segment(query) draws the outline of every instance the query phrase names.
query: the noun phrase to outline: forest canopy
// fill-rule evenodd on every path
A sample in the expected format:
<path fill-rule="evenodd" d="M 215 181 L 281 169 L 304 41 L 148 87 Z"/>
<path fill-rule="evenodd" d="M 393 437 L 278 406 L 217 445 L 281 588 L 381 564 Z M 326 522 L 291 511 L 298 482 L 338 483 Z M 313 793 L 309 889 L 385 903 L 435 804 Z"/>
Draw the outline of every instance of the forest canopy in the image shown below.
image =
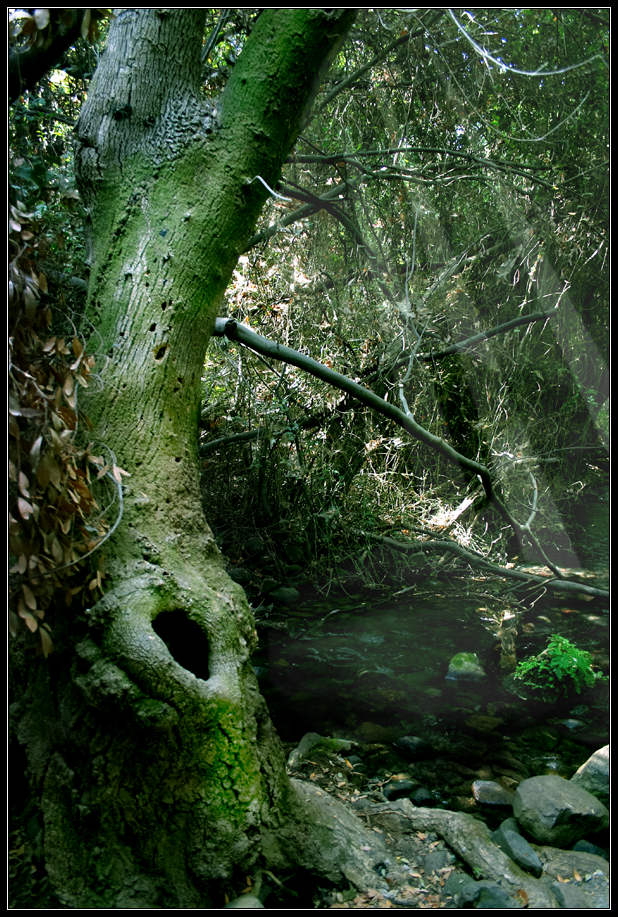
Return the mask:
<path fill-rule="evenodd" d="M 570 528 L 574 493 L 583 501 L 608 444 L 608 82 L 605 10 L 457 10 L 361 10 L 260 220 L 226 292 L 225 314 L 359 381 L 471 460 L 489 467 L 521 525 L 534 509 L 535 529 L 555 563 L 575 567 L 582 548 Z M 10 14 L 11 68 L 16 91 L 31 78 L 27 63 L 42 46 L 53 66 L 15 99 L 10 116 L 10 301 L 25 309 L 43 339 L 41 357 L 56 365 L 40 370 L 58 402 L 40 465 L 40 436 L 31 435 L 31 463 L 12 464 L 17 573 L 72 564 L 112 528 L 118 507 L 114 484 L 122 480 L 112 458 L 86 452 L 73 441 L 77 387 L 86 383 L 97 356 L 82 354 L 78 325 L 88 273 L 83 206 L 74 184 L 72 132 L 110 22 L 106 11 L 14 11 Z M 354 546 L 363 532 L 391 534 L 440 529 L 473 485 L 465 476 L 453 486 L 453 469 L 401 430 L 305 374 L 260 360 L 222 338 L 210 348 L 203 374 L 202 451 L 213 485 L 204 496 L 210 520 L 233 552 L 254 526 L 301 539 L 309 557 Z M 203 49 L 203 90 L 214 99 L 226 84 L 258 10 L 211 11 L 212 27 Z M 11 430 L 44 405 L 15 370 L 11 374 Z M 50 477 L 67 489 L 68 509 L 39 512 L 32 485 L 46 491 Z M 19 614 L 36 630 L 36 583 L 24 581 Z M 81 481 L 110 476 L 103 511 L 92 513 L 94 497 Z M 462 543 L 485 553 L 489 545 L 468 526 L 455 531 Z M 24 373 L 35 356 L 24 351 L 15 362 Z M 242 507 L 229 527 L 228 506 Z M 81 536 L 71 521 L 82 516 Z M 16 333 L 11 346 L 27 347 Z"/>

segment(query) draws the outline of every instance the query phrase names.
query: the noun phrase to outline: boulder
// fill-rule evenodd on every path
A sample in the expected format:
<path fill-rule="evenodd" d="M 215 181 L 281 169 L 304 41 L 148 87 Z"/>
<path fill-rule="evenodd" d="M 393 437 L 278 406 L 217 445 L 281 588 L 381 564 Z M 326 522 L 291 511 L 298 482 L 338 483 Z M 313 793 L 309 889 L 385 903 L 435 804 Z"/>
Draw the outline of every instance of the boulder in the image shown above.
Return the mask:
<path fill-rule="evenodd" d="M 435 805 L 438 800 L 435 793 L 425 787 L 421 786 L 409 793 L 409 800 L 416 806 L 430 806 Z"/>
<path fill-rule="evenodd" d="M 264 908 L 264 905 L 259 898 L 251 894 L 244 894 L 226 904 L 224 908 L 239 909 L 257 909 Z"/>
<path fill-rule="evenodd" d="M 590 885 L 585 887 L 567 882 L 556 882 L 551 886 L 560 908 L 574 910 L 591 909 L 609 909 L 609 897 L 607 889 L 595 889 Z"/>
<path fill-rule="evenodd" d="M 423 859 L 423 869 L 426 874 L 435 873 L 452 865 L 455 860 L 455 858 L 451 852 L 444 848 L 439 848 L 429 852 Z"/>
<path fill-rule="evenodd" d="M 582 764 L 571 778 L 571 782 L 592 794 L 605 805 L 609 806 L 609 744 L 596 751 Z"/>
<path fill-rule="evenodd" d="M 515 899 L 499 886 L 491 882 L 486 882 L 482 881 L 478 883 L 479 887 L 479 894 L 474 905 L 476 909 L 516 909 L 518 906 Z"/>
<path fill-rule="evenodd" d="M 609 909 L 609 864 L 604 858 L 584 851 L 569 851 L 547 846 L 536 847 L 539 858 L 543 865 L 543 882 L 553 880 L 551 888 L 561 907 L 573 909 Z"/>
<path fill-rule="evenodd" d="M 578 840 L 603 829 L 608 825 L 608 810 L 597 798 L 572 782 L 556 775 L 543 775 L 529 778 L 518 785 L 513 797 L 513 812 L 521 828 L 536 842 L 553 846 L 568 847 Z"/>
<path fill-rule="evenodd" d="M 521 906 L 521 901 L 519 901 L 498 885 L 490 880 L 475 881 L 470 877 L 455 870 L 444 882 L 444 893 L 452 897 L 457 909 L 473 908 L 482 909 L 514 909 Z"/>
<path fill-rule="evenodd" d="M 308 732 L 302 738 L 297 747 L 290 752 L 288 759 L 288 768 L 293 769 L 297 768 L 311 751 L 311 750 L 324 741 L 324 737 L 319 734 L 312 732 Z"/>
<path fill-rule="evenodd" d="M 457 908 L 466 908 L 471 905 L 477 900 L 480 893 L 479 883 L 466 874 L 456 870 L 446 878 L 444 885 L 444 893 L 452 897 Z"/>
<path fill-rule="evenodd" d="M 512 817 L 504 820 L 492 835 L 492 840 L 520 866 L 537 877 L 541 875 L 543 868 L 542 862 L 533 848 L 523 836 L 519 833 L 516 820 Z"/>
<path fill-rule="evenodd" d="M 475 780 L 472 784 L 472 791 L 474 798 L 478 804 L 495 807 L 500 806 L 511 807 L 513 803 L 514 794 L 497 782 L 492 780 Z"/>
<path fill-rule="evenodd" d="M 446 679 L 458 681 L 479 681 L 487 676 L 480 662 L 478 655 L 473 652 L 461 652 L 454 655 L 450 660 Z"/>
<path fill-rule="evenodd" d="M 434 750 L 430 743 L 421 737 L 410 735 L 405 735 L 396 739 L 393 744 L 396 749 L 409 761 L 417 761 L 428 757 L 432 757 Z"/>
<path fill-rule="evenodd" d="M 578 851 L 592 853 L 599 856 L 608 861 L 609 861 L 609 851 L 606 849 L 590 841 L 584 839 L 577 842 L 573 845 L 573 851 Z"/>
<path fill-rule="evenodd" d="M 408 778 L 400 777 L 394 775 L 384 787 L 382 791 L 386 799 L 392 800 L 404 797 L 409 797 L 412 792 L 418 787 L 418 783 Z"/>

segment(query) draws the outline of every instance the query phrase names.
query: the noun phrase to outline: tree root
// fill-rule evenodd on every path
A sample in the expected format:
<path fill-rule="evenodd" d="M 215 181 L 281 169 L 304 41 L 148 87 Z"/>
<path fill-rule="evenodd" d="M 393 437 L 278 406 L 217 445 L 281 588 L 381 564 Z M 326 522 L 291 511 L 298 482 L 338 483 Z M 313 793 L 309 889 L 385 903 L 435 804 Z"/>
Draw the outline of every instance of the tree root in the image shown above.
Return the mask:
<path fill-rule="evenodd" d="M 366 827 L 357 815 L 341 802 L 310 783 L 291 778 L 290 782 L 295 796 L 295 803 L 292 809 L 293 820 L 280 836 L 289 848 L 291 844 L 295 851 L 295 859 L 303 867 L 335 883 L 339 883 L 344 879 L 361 891 L 381 881 L 375 868 L 385 861 L 386 852 L 381 836 Z"/>
<path fill-rule="evenodd" d="M 550 889 L 540 880 L 533 877 L 520 868 L 505 852 L 492 841 L 489 829 L 484 823 L 470 815 L 444 810 L 416 807 L 406 798 L 389 803 L 379 804 L 372 808 L 372 814 L 396 820 L 398 829 L 403 832 L 420 831 L 433 832 L 440 835 L 446 843 L 474 872 L 480 878 L 492 881 L 501 887 L 516 900 L 522 901 L 522 906 L 533 908 L 555 908 L 559 906 Z"/>

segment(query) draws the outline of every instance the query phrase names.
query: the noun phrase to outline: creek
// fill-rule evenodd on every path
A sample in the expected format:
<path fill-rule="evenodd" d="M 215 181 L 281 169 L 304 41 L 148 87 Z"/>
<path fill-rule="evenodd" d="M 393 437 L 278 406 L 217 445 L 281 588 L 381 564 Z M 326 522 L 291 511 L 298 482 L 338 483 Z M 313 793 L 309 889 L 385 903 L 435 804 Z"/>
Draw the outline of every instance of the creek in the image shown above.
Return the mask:
<path fill-rule="evenodd" d="M 463 579 L 425 581 L 386 599 L 367 594 L 301 602 L 292 608 L 272 607 L 258 617 L 260 645 L 253 662 L 274 722 L 284 742 L 297 743 L 307 731 L 380 745 L 386 751 L 378 760 L 384 771 L 398 767 L 422 782 L 439 806 L 460 808 L 472 775 L 514 780 L 535 774 L 556 773 L 568 777 L 597 748 L 608 743 L 608 685 L 598 685 L 564 704 L 540 705 L 525 701 L 504 687 L 497 627 L 496 593 L 488 597 L 477 582 L 470 588 Z M 560 633 L 581 649 L 591 651 L 595 667 L 607 673 L 609 645 L 609 614 L 597 603 L 543 599 L 518 609 L 516 617 L 516 659 L 543 651 L 551 634 Z M 446 677 L 451 656 L 463 651 L 476 653 L 486 674 L 480 681 L 456 681 Z M 398 737 L 418 736 L 423 752 L 411 759 L 392 757 Z"/>

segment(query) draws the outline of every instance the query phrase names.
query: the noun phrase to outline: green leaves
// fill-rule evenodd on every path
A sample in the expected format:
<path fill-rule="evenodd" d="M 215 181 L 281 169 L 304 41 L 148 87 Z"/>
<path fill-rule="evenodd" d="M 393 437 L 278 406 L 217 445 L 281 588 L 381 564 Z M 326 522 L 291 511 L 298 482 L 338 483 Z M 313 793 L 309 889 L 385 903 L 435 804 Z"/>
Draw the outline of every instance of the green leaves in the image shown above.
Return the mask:
<path fill-rule="evenodd" d="M 518 664 L 514 677 L 519 682 L 544 700 L 551 702 L 561 697 L 566 697 L 573 692 L 579 694 L 584 689 L 594 685 L 598 677 L 592 667 L 592 657 L 590 653 L 577 647 L 564 637 L 554 633 L 551 637 L 545 650 L 536 656 L 529 657 Z"/>

